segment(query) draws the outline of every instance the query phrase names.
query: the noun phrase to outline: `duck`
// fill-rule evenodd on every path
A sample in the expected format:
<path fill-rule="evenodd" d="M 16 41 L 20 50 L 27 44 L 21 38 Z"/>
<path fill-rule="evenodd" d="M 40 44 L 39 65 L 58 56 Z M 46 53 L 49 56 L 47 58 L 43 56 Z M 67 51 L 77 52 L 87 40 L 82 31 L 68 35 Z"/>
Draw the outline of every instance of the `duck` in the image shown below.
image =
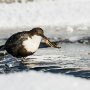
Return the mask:
<path fill-rule="evenodd" d="M 38 50 L 40 43 L 42 39 L 43 38 L 46 44 L 49 46 L 56 48 L 62 48 L 60 47 L 59 47 L 50 41 L 44 34 L 44 30 L 43 29 L 39 27 L 36 27 L 28 31 L 26 31 L 18 32 L 14 34 L 8 38 L 4 45 L 0 46 L 0 49 L 4 49 L 5 50 L 14 57 L 19 58 L 23 57 L 24 58 L 30 55 L 32 55 Z"/>

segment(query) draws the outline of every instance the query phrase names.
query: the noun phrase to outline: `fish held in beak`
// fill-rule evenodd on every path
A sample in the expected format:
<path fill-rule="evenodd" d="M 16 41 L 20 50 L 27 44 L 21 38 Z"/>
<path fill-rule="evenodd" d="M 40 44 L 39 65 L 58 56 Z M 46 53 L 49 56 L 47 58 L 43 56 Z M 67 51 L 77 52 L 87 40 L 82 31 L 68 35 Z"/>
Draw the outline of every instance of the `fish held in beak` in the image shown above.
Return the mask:
<path fill-rule="evenodd" d="M 62 48 L 53 43 L 44 35 L 42 35 L 43 39 L 44 39 L 46 44 L 49 46 L 56 48 Z"/>

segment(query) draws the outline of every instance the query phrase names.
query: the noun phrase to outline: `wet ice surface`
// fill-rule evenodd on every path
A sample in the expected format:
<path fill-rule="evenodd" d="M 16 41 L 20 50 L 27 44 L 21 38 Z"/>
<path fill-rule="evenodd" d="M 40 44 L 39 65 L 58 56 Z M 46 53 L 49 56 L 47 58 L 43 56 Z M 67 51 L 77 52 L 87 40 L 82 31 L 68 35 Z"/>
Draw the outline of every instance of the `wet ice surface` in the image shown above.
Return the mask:
<path fill-rule="evenodd" d="M 34 55 L 30 56 L 28 56 L 23 65 L 22 61 L 21 63 L 22 59 L 22 58 L 17 59 L 8 54 L 4 56 L 1 56 L 0 59 L 0 73 L 2 74 L 6 74 L 15 72 L 28 71 L 32 70 L 36 71 L 49 72 L 56 74 L 60 73 L 68 75 L 72 75 L 76 77 L 87 78 L 85 79 L 90 79 L 90 55 L 87 53 L 90 53 L 90 45 L 79 43 L 77 42 L 73 43 L 67 42 L 69 43 L 63 42 L 58 41 L 58 46 L 60 46 L 63 48 L 57 49 L 49 47 L 46 46 L 41 44 L 39 49 Z"/>

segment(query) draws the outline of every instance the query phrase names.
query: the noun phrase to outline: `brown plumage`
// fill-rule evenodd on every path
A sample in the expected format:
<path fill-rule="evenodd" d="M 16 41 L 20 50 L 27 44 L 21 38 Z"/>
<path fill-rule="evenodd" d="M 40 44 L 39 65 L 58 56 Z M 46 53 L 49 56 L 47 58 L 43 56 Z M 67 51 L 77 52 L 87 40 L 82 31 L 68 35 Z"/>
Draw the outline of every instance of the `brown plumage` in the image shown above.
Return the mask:
<path fill-rule="evenodd" d="M 61 48 L 59 47 L 58 47 L 54 44 L 50 42 L 48 38 L 44 35 L 44 31 L 40 28 L 36 27 L 38 28 L 33 28 L 32 30 L 28 31 L 19 32 L 14 34 L 6 41 L 5 45 L 1 46 L 0 48 L 2 48 L 6 50 L 9 54 L 13 55 L 13 56 L 18 58 L 19 57 L 25 57 L 31 55 L 37 51 L 35 50 L 37 50 L 39 45 L 40 45 L 41 38 L 44 38 L 46 43 L 47 44 L 52 47 L 57 48 Z"/>

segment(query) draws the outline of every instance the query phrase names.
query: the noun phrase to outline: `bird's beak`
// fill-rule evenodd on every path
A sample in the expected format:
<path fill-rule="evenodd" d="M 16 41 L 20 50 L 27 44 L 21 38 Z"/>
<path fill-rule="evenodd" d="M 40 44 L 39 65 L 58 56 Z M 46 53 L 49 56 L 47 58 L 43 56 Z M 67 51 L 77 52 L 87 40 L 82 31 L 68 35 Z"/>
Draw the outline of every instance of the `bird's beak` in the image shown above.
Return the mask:
<path fill-rule="evenodd" d="M 59 47 L 53 43 L 44 35 L 42 35 L 42 37 L 45 41 L 46 44 L 52 47 L 57 48 L 62 48 L 60 47 Z"/>

